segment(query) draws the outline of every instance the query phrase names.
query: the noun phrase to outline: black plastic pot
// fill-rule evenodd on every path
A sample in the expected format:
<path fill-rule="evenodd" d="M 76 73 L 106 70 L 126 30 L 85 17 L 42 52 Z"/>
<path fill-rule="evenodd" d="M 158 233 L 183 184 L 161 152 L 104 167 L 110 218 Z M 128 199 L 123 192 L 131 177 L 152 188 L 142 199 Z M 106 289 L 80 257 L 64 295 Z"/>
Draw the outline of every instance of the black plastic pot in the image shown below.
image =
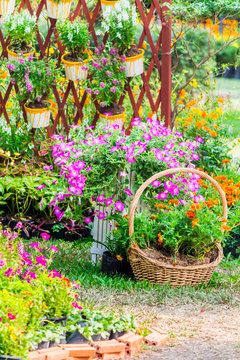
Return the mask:
<path fill-rule="evenodd" d="M 43 326 L 45 326 L 50 322 L 55 323 L 53 324 L 58 324 L 65 325 L 67 320 L 67 316 L 63 316 L 65 317 L 50 318 L 44 319 L 42 322 Z"/>
<path fill-rule="evenodd" d="M 50 342 L 51 341 L 43 341 L 39 343 L 37 349 L 39 350 L 40 349 L 44 349 L 49 348 Z"/>
<path fill-rule="evenodd" d="M 68 334 L 67 332 L 67 344 L 83 343 L 87 343 L 89 342 L 88 339 L 81 334 L 78 329 L 73 332 L 74 333 Z M 87 325 L 87 324 L 81 321 L 80 321 L 76 323 L 83 328 Z"/>
<path fill-rule="evenodd" d="M 101 270 L 103 273 L 110 274 L 114 274 L 118 273 L 123 274 L 130 276 L 132 275 L 132 270 L 129 262 L 125 259 L 124 259 L 121 261 L 120 261 L 115 257 L 111 256 L 110 252 L 108 251 L 107 251 L 103 253 L 101 266 Z"/>
<path fill-rule="evenodd" d="M 49 342 L 49 348 L 54 347 L 55 347 L 59 344 L 54 340 L 53 340 Z M 66 344 L 66 337 L 61 339 L 60 340 L 60 344 Z"/>
<path fill-rule="evenodd" d="M 111 330 L 109 338 L 109 340 L 113 339 L 117 339 L 121 336 L 127 333 L 125 332 L 127 331 L 118 331 L 114 332 Z"/>

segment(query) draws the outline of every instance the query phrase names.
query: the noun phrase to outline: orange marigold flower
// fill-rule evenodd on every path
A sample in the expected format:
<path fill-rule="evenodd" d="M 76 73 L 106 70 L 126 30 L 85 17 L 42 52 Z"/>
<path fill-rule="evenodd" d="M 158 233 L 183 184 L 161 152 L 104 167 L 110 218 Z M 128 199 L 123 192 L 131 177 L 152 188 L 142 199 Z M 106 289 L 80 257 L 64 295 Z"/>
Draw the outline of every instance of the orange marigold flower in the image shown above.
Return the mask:
<path fill-rule="evenodd" d="M 127 214 L 122 217 L 124 218 L 128 218 L 128 214 Z"/>
<path fill-rule="evenodd" d="M 195 127 L 199 129 L 203 128 L 203 127 L 207 122 L 203 120 L 199 120 L 201 121 L 197 121 L 195 124 Z"/>
<path fill-rule="evenodd" d="M 231 161 L 230 159 L 223 159 L 222 162 L 223 164 L 228 163 L 232 162 Z"/>
<path fill-rule="evenodd" d="M 175 199 L 171 199 L 173 200 L 170 200 L 168 204 L 171 205 L 175 204 L 179 204 L 179 200 Z"/>
<path fill-rule="evenodd" d="M 116 255 L 117 260 L 122 261 L 123 261 L 123 257 L 119 256 L 121 255 Z"/>
<path fill-rule="evenodd" d="M 160 208 L 166 208 L 167 206 L 167 205 L 159 203 L 160 204 L 156 204 L 153 206 Z"/>
<path fill-rule="evenodd" d="M 225 101 L 224 99 L 218 98 L 217 97 L 217 101 L 223 104 Z"/>
<path fill-rule="evenodd" d="M 190 210 L 201 210 L 202 208 L 200 204 L 194 204 L 193 205 L 192 204 L 190 208 L 192 209 Z"/>
<path fill-rule="evenodd" d="M 196 215 L 194 211 L 188 211 L 190 212 L 186 212 L 185 215 L 189 217 L 189 219 L 194 219 L 195 215 Z"/>
<path fill-rule="evenodd" d="M 204 120 L 207 116 L 207 115 L 206 111 L 202 111 L 201 116 Z"/>
<path fill-rule="evenodd" d="M 222 230 L 231 231 L 231 227 L 228 226 L 223 224 L 222 226 L 221 224 L 221 228 Z"/>
<path fill-rule="evenodd" d="M 134 242 L 131 244 L 132 248 L 137 248 L 137 246 L 136 242 Z"/>
<path fill-rule="evenodd" d="M 154 215 L 150 216 L 151 221 L 152 220 L 154 220 L 158 217 L 155 215 Z"/>
<path fill-rule="evenodd" d="M 213 130 L 209 130 L 209 134 L 214 137 L 215 137 L 219 134 L 217 132 Z"/>
<path fill-rule="evenodd" d="M 192 227 L 193 229 L 198 222 L 200 220 L 197 218 L 193 220 L 192 223 Z"/>
<path fill-rule="evenodd" d="M 163 243 L 163 241 L 161 233 L 158 233 L 158 241 L 159 243 Z"/>

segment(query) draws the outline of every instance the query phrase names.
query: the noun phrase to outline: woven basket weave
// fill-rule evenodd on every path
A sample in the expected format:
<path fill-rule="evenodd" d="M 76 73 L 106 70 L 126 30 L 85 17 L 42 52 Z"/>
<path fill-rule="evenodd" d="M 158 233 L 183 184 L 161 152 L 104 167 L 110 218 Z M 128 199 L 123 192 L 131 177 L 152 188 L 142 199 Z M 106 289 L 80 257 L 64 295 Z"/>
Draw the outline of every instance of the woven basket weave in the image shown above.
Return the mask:
<path fill-rule="evenodd" d="M 216 246 L 218 254 L 216 259 L 212 262 L 208 264 L 189 266 L 180 266 L 168 265 L 154 259 L 150 258 L 135 244 L 128 249 L 128 257 L 135 277 L 137 281 L 145 280 L 149 282 L 163 284 L 169 282 L 172 287 L 191 285 L 193 286 L 202 283 L 207 283 L 210 279 L 214 271 L 223 258 L 223 253 L 221 245 L 217 244 Z M 221 197 L 223 208 L 223 217 L 227 220 L 227 204 L 224 192 L 218 183 L 211 177 L 205 173 L 194 169 L 180 168 L 175 168 L 173 169 L 165 170 L 153 176 L 143 183 L 136 193 L 130 207 L 129 218 L 129 235 L 132 236 L 134 232 L 134 215 L 139 198 L 148 185 L 152 183 L 155 180 L 168 174 L 183 173 L 193 173 L 202 176 L 211 182 L 219 193 Z"/>

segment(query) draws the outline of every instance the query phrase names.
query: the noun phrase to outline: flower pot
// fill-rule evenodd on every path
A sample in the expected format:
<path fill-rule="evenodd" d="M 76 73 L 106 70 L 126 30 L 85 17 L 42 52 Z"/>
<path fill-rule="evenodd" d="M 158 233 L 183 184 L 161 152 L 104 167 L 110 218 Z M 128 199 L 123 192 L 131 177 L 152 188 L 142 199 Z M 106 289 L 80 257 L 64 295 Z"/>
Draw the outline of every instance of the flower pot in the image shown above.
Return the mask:
<path fill-rule="evenodd" d="M 118 1 L 111 1 L 105 0 L 101 0 L 101 4 L 103 16 L 105 18 L 109 16 L 112 12 L 113 9 L 115 5 Z"/>
<path fill-rule="evenodd" d="M 66 76 L 67 79 L 73 81 L 86 79 L 88 74 L 88 69 L 87 64 L 89 60 L 87 59 L 82 62 L 74 62 L 65 60 L 64 58 L 67 54 L 67 53 L 62 56 L 62 62 L 64 65 Z"/>
<path fill-rule="evenodd" d="M 25 110 L 27 115 L 28 120 L 32 127 L 33 128 L 40 128 L 49 126 L 50 116 L 50 111 L 48 108 L 36 109 L 28 108 L 28 107 L 24 105 Z"/>
<path fill-rule="evenodd" d="M 11 46 L 7 46 L 8 60 L 13 61 L 19 61 L 19 59 L 25 57 L 25 58 L 29 57 L 29 56 L 34 54 L 35 51 L 33 47 L 31 47 L 32 50 L 30 52 L 21 54 L 21 55 L 18 53 L 16 53 L 8 48 Z"/>
<path fill-rule="evenodd" d="M 55 19 L 61 18 L 65 18 L 69 16 L 71 5 L 71 1 L 73 0 L 60 0 L 60 2 L 58 3 L 52 0 L 48 0 L 46 1 L 47 7 L 47 12 L 49 17 Z"/>
<path fill-rule="evenodd" d="M 133 77 L 141 74 L 144 72 L 143 61 L 144 50 L 140 49 L 138 50 L 141 50 L 141 53 L 135 56 L 130 57 L 126 57 L 124 64 L 126 68 L 126 76 L 129 77 Z"/>
<path fill-rule="evenodd" d="M 111 330 L 109 338 L 109 340 L 116 339 L 117 339 L 121 336 L 125 335 L 127 332 L 125 331 L 117 331 L 113 332 L 113 330 Z"/>
<path fill-rule="evenodd" d="M 6 15 L 10 14 L 14 11 L 15 5 L 15 0 L 0 0 L 0 15 Z"/>
<path fill-rule="evenodd" d="M 69 335 L 67 340 L 67 344 L 87 343 L 88 343 L 88 339 L 80 333 L 78 329 L 77 329 L 72 333 L 66 335 Z M 84 323 L 86 322 L 80 321 L 76 323 L 81 326 L 83 328 L 88 324 Z"/>
<path fill-rule="evenodd" d="M 39 343 L 37 348 L 38 350 L 42 349 L 46 349 L 50 347 L 49 346 L 50 342 L 48 341 L 43 341 Z"/>
<path fill-rule="evenodd" d="M 115 273 L 124 274 L 130 276 L 132 275 L 132 270 L 129 262 L 125 259 L 124 259 L 121 261 L 119 260 L 115 257 L 111 256 L 111 254 L 107 251 L 106 250 L 103 254 L 102 258 L 101 269 L 102 272 L 108 274 L 117 274 Z"/>
<path fill-rule="evenodd" d="M 123 126 L 124 123 L 126 118 L 125 117 L 125 110 L 122 114 L 114 115 L 107 115 L 101 114 L 99 111 L 99 118 L 105 121 L 107 125 L 116 125 Z"/>
<path fill-rule="evenodd" d="M 64 317 L 48 318 L 43 320 L 42 322 L 43 326 L 47 325 L 50 321 L 51 322 L 55 324 L 58 324 L 65 325 L 67 320 L 67 316 L 62 316 Z"/>
<path fill-rule="evenodd" d="M 23 359 L 18 357 L 7 355 L 0 355 L 0 360 L 21 360 Z"/>

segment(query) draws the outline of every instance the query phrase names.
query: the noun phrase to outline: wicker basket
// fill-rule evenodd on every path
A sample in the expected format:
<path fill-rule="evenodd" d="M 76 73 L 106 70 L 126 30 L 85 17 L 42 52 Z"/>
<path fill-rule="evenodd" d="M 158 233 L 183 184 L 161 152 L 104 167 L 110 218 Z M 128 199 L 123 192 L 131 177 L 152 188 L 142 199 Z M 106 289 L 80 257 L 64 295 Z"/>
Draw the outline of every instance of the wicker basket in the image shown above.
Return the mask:
<path fill-rule="evenodd" d="M 137 281 L 145 280 L 152 283 L 164 284 L 169 282 L 172 287 L 191 285 L 193 286 L 202 283 L 207 283 L 210 279 L 214 271 L 222 259 L 223 257 L 223 253 L 221 245 L 217 243 L 217 252 L 218 250 L 217 258 L 212 263 L 192 266 L 180 266 L 168 265 L 154 259 L 149 258 L 144 251 L 134 244 L 128 251 L 128 257 L 135 277 Z M 175 168 L 173 169 L 165 170 L 153 176 L 143 183 L 136 193 L 130 207 L 129 218 L 129 235 L 132 236 L 134 232 L 134 215 L 139 198 L 148 185 L 152 183 L 155 180 L 168 174 L 183 173 L 192 173 L 200 175 L 210 181 L 218 191 L 221 197 L 223 208 L 223 217 L 227 220 L 227 204 L 224 192 L 218 183 L 211 177 L 205 173 L 194 169 L 180 168 Z"/>

